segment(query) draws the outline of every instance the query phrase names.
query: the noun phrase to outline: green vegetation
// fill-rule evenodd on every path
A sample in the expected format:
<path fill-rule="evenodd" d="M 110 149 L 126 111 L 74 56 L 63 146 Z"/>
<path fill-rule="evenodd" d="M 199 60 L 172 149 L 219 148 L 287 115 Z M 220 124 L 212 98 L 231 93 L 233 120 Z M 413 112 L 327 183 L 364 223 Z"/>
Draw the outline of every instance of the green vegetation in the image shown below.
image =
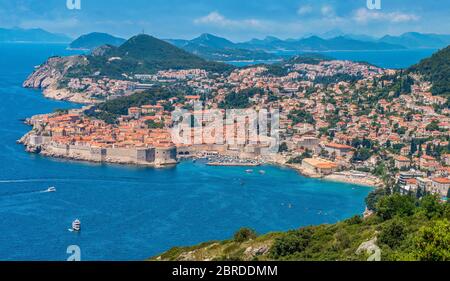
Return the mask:
<path fill-rule="evenodd" d="M 312 154 L 308 151 L 305 151 L 302 155 L 291 158 L 287 163 L 290 164 L 301 164 L 304 159 L 308 158 L 312 158 Z"/>
<path fill-rule="evenodd" d="M 386 221 L 391 219 L 395 217 L 406 217 L 410 216 L 414 213 L 415 205 L 415 198 L 408 196 L 403 196 L 399 194 L 392 194 L 394 195 L 382 197 L 377 203 L 376 206 L 377 213 L 380 218 Z"/>
<path fill-rule="evenodd" d="M 120 46 L 122 44 L 127 40 L 120 38 L 104 33 L 93 32 L 93 33 L 86 34 L 81 36 L 72 42 L 69 47 L 73 49 L 89 49 L 91 50 L 104 45 Z"/>
<path fill-rule="evenodd" d="M 450 75 L 449 77 L 450 69 L 450 46 L 449 46 L 432 55 L 432 57 L 423 60 L 416 65 L 412 66 L 409 70 L 412 72 L 417 72 L 425 76 L 425 78 L 433 83 L 432 93 L 435 95 L 441 95 L 450 98 Z"/>
<path fill-rule="evenodd" d="M 363 147 L 356 150 L 355 154 L 353 156 L 352 161 L 356 162 L 361 161 L 365 161 L 369 159 L 372 155 L 372 151 L 370 149 L 366 148 Z"/>
<path fill-rule="evenodd" d="M 184 93 L 180 90 L 165 88 L 154 88 L 144 92 L 122 97 L 104 102 L 85 112 L 86 115 L 103 120 L 108 123 L 112 124 L 116 122 L 116 118 L 122 115 L 127 115 L 129 107 L 140 107 L 144 105 L 156 105 L 159 100 L 167 100 L 173 97 L 177 97 L 181 100 L 184 100 Z M 162 105 L 167 109 L 170 109 L 170 105 L 168 101 L 167 103 Z"/>
<path fill-rule="evenodd" d="M 431 122 L 431 123 L 426 126 L 426 130 L 429 131 L 439 131 L 439 121 L 435 120 Z"/>
<path fill-rule="evenodd" d="M 147 122 L 146 120 L 146 125 L 147 125 L 149 129 L 160 129 L 164 128 L 164 124 L 160 122 L 156 122 L 153 120 L 148 120 Z"/>
<path fill-rule="evenodd" d="M 233 66 L 221 63 L 207 61 L 203 59 L 176 47 L 166 42 L 147 35 L 138 35 L 130 39 L 119 47 L 109 46 L 103 50 L 101 54 L 85 56 L 89 63 L 79 67 L 69 69 L 68 77 L 90 77 L 99 75 L 114 78 L 123 78 L 124 74 L 131 76 L 135 74 L 150 73 L 154 73 L 160 70 L 176 69 L 188 69 L 199 68 L 214 72 L 224 72 L 232 70 Z"/>
<path fill-rule="evenodd" d="M 288 64 L 309 64 L 316 65 L 323 61 L 332 60 L 332 58 L 324 55 L 313 53 L 305 53 L 307 54 L 303 54 L 300 56 L 295 56 L 285 62 Z"/>
<path fill-rule="evenodd" d="M 406 230 L 407 230 L 407 226 L 405 222 L 400 219 L 396 218 L 390 221 L 383 226 L 379 238 L 381 243 L 388 245 L 390 248 L 394 249 L 399 246 L 401 245 L 407 235 Z"/>
<path fill-rule="evenodd" d="M 360 244 L 378 237 L 376 244 L 381 250 L 381 259 L 387 261 L 404 260 L 433 261 L 450 261 L 450 204 L 441 202 L 437 196 L 427 195 L 420 199 L 413 195 L 390 194 L 389 189 L 372 191 L 367 200 L 369 207 L 377 211 L 371 216 L 364 219 L 360 216 L 356 216 L 341 222 L 333 224 L 306 227 L 282 233 L 271 233 L 257 237 L 249 229 L 243 229 L 238 232 L 233 240 L 206 243 L 198 246 L 185 248 L 174 248 L 160 257 L 164 260 L 177 260 L 189 253 L 191 260 L 267 260 L 346 261 L 367 260 L 369 253 L 356 254 Z M 249 255 L 246 249 L 259 249 L 256 254 Z"/>
<path fill-rule="evenodd" d="M 279 153 L 286 152 L 289 150 L 289 149 L 286 142 L 284 142 L 280 144 L 278 151 Z"/>
<path fill-rule="evenodd" d="M 390 194 L 390 191 L 387 189 L 377 189 L 369 194 L 366 198 L 365 202 L 368 209 L 373 211 L 377 211 L 377 207 L 376 205 L 379 200 L 384 197 Z"/>
<path fill-rule="evenodd" d="M 288 118 L 292 120 L 294 124 L 305 123 L 311 124 L 315 124 L 316 122 L 314 118 L 311 113 L 308 112 L 303 110 L 294 110 L 289 113 Z"/>
<path fill-rule="evenodd" d="M 421 228 L 415 241 L 415 250 L 414 254 L 418 260 L 427 261 L 450 261 L 450 225 L 449 220 L 445 219 L 436 221 L 433 225 Z"/>
<path fill-rule="evenodd" d="M 253 97 L 257 94 L 262 94 L 261 89 L 254 88 L 250 88 L 242 91 L 238 93 L 233 92 L 226 95 L 224 101 L 222 101 L 219 105 L 220 108 L 225 109 L 242 109 L 249 108 L 252 104 L 249 99 Z"/>
<path fill-rule="evenodd" d="M 357 149 L 352 159 L 353 162 L 365 161 L 369 159 L 373 155 L 377 152 L 378 152 L 376 143 L 373 142 L 367 139 L 363 139 L 355 138 L 348 144 Z"/>
<path fill-rule="evenodd" d="M 241 229 L 237 231 L 234 235 L 234 241 L 237 242 L 242 242 L 254 239 L 258 236 L 255 230 L 248 228 L 241 228 Z"/>
<path fill-rule="evenodd" d="M 59 114 L 67 114 L 68 112 L 68 110 L 67 109 L 63 109 L 57 108 L 59 109 L 55 109 L 54 112 L 54 113 Z"/>
<path fill-rule="evenodd" d="M 289 74 L 289 70 L 285 67 L 283 65 L 277 64 L 274 64 L 270 65 L 261 65 L 267 68 L 266 74 L 277 77 L 281 77 L 285 76 Z"/>
<path fill-rule="evenodd" d="M 108 124 L 116 124 L 118 115 L 103 111 L 97 111 L 92 110 L 88 111 L 84 111 L 87 116 L 92 117 L 97 119 L 102 120 Z"/>

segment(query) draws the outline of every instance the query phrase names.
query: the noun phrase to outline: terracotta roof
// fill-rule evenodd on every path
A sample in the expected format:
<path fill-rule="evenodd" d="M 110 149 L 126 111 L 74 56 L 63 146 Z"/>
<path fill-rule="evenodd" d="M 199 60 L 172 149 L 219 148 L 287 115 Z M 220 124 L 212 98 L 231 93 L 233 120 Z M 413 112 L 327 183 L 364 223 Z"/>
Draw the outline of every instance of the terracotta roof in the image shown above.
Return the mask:
<path fill-rule="evenodd" d="M 422 158 L 426 160 L 435 160 L 435 158 L 431 156 L 427 155 L 423 155 Z"/>
<path fill-rule="evenodd" d="M 395 160 L 402 162 L 409 162 L 410 160 L 409 158 L 402 156 L 397 156 L 396 155 Z"/>
<path fill-rule="evenodd" d="M 325 145 L 325 146 L 337 149 L 352 149 L 353 147 L 347 145 L 334 143 L 329 143 Z"/>
<path fill-rule="evenodd" d="M 442 184 L 450 184 L 450 179 L 448 178 L 435 178 L 433 179 L 432 180 L 432 181 Z"/>
<path fill-rule="evenodd" d="M 199 99 L 202 97 L 198 95 L 188 95 L 184 97 L 187 99 Z"/>
<path fill-rule="evenodd" d="M 404 181 L 408 184 L 417 184 L 417 179 L 413 178 L 409 179 L 407 179 Z"/>

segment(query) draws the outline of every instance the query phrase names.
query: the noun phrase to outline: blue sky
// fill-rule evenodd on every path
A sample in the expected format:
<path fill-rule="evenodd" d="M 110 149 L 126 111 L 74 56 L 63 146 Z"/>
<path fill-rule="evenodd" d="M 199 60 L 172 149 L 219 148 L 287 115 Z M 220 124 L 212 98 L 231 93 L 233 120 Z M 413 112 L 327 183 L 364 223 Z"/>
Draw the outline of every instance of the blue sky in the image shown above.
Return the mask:
<path fill-rule="evenodd" d="M 42 28 L 54 32 L 65 33 L 74 37 L 88 32 L 97 31 L 106 32 L 125 37 L 129 37 L 142 31 L 160 38 L 192 38 L 206 32 L 229 38 L 236 41 L 241 41 L 253 38 L 262 38 L 269 35 L 285 38 L 298 38 L 310 34 L 318 34 L 337 29 L 347 33 L 362 34 L 377 36 L 388 34 L 398 34 L 410 31 L 450 34 L 450 22 L 448 18 L 450 11 L 450 0 L 382 0 L 382 10 L 369 10 L 366 6 L 366 0 L 128 0 L 81 0 L 81 10 L 69 10 L 66 6 L 66 0 L 0 0 L 0 27 Z"/>

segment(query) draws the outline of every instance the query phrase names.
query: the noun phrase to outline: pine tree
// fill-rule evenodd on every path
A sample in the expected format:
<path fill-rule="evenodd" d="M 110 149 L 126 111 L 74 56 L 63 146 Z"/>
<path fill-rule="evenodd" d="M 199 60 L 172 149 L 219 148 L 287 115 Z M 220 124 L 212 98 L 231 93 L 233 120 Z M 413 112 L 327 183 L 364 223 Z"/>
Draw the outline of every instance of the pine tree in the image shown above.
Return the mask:
<path fill-rule="evenodd" d="M 424 196 L 423 191 L 421 187 L 418 187 L 416 195 L 416 198 L 419 199 L 423 197 Z"/>
<path fill-rule="evenodd" d="M 413 155 L 417 152 L 417 147 L 416 140 L 414 139 L 412 139 L 411 143 L 410 154 Z"/>
<path fill-rule="evenodd" d="M 386 142 L 386 147 L 389 148 L 391 147 L 391 142 L 392 141 L 388 140 Z"/>
<path fill-rule="evenodd" d="M 427 144 L 426 149 L 426 155 L 431 156 L 432 156 L 432 146 L 429 142 L 429 144 Z"/>

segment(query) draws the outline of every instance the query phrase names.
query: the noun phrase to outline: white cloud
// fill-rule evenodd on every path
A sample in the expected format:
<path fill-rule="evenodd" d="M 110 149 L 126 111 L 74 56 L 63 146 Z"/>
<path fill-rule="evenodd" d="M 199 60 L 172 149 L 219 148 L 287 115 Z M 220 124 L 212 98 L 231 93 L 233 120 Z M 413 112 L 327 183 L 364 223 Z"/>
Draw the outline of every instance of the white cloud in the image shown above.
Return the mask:
<path fill-rule="evenodd" d="M 199 24 L 212 24 L 225 25 L 229 24 L 228 20 L 223 16 L 217 12 L 212 12 L 207 15 L 203 17 L 198 18 L 194 20 L 194 23 Z"/>
<path fill-rule="evenodd" d="M 305 6 L 300 6 L 297 11 L 297 14 L 300 15 L 304 15 L 309 14 L 313 12 L 313 7 L 310 5 L 303 5 Z"/>
<path fill-rule="evenodd" d="M 360 23 L 366 23 L 372 21 L 382 21 L 394 23 L 408 22 L 412 21 L 416 21 L 420 19 L 420 17 L 414 14 L 409 14 L 398 12 L 383 13 L 383 12 L 373 10 L 369 10 L 362 8 L 355 12 L 354 16 L 354 20 Z"/>
<path fill-rule="evenodd" d="M 328 5 L 325 5 L 321 7 L 321 14 L 326 17 L 333 17 L 335 14 L 334 8 L 332 6 Z"/>
<path fill-rule="evenodd" d="M 254 19 L 249 19 L 237 20 L 229 19 L 224 16 L 218 12 L 214 11 L 205 16 L 195 19 L 194 22 L 195 24 L 208 25 L 212 25 L 221 27 L 234 28 L 259 28 L 263 26 L 263 24 L 260 20 Z"/>

